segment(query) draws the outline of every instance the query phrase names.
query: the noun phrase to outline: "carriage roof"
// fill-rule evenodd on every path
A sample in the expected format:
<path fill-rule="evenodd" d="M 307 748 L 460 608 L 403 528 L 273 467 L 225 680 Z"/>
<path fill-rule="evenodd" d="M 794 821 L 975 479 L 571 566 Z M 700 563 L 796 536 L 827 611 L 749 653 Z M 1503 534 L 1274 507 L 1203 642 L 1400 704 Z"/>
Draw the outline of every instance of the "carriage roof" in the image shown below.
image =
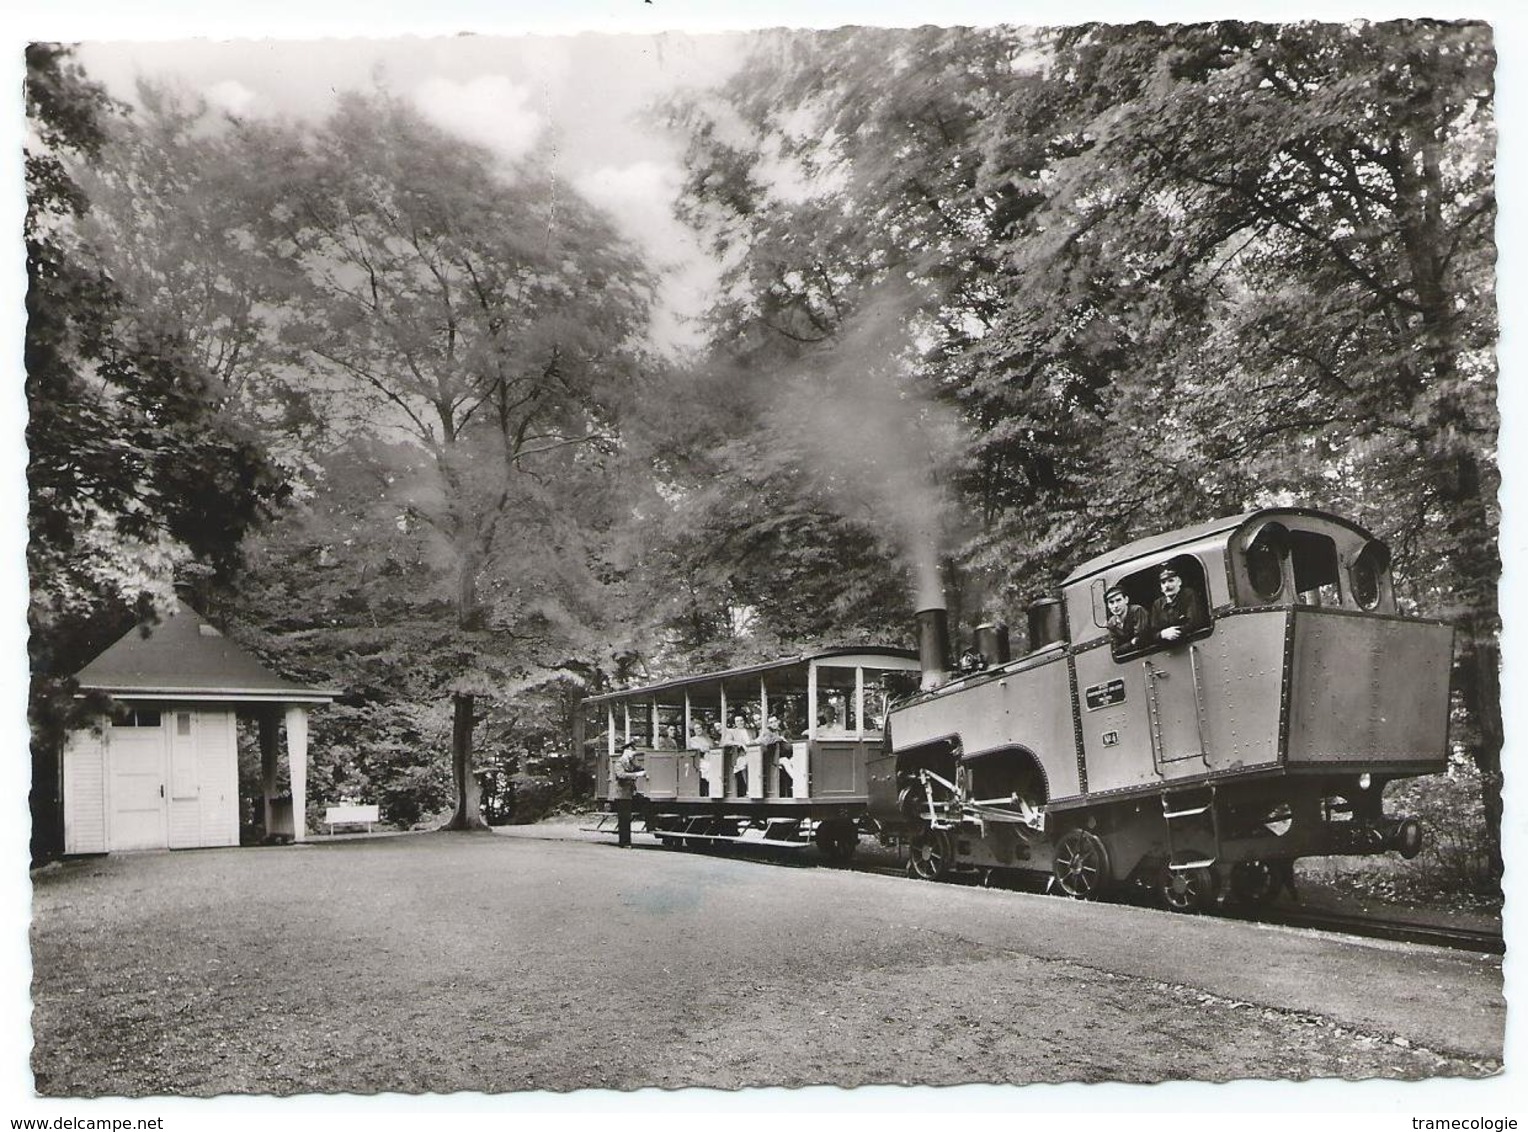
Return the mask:
<path fill-rule="evenodd" d="M 867 656 L 917 661 L 918 653 L 914 650 L 895 647 L 866 645 L 840 647 L 723 670 L 692 675 L 588 697 L 584 702 L 590 704 L 649 695 L 682 687 L 728 680 L 801 666 L 813 661 L 825 661 L 848 656 Z"/>

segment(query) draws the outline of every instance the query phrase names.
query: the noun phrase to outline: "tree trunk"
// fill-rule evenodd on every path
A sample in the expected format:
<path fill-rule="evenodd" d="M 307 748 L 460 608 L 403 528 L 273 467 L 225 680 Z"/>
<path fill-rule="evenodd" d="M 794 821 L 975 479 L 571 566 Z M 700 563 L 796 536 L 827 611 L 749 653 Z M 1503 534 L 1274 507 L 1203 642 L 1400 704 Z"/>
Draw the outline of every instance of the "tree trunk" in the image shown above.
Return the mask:
<path fill-rule="evenodd" d="M 453 692 L 452 763 L 453 777 L 456 794 L 456 806 L 452 817 L 442 828 L 446 830 L 468 830 L 487 829 L 488 825 L 481 813 L 479 791 L 472 765 L 472 741 L 474 726 L 474 696 L 469 693 Z"/>
<path fill-rule="evenodd" d="M 456 806 L 452 817 L 442 828 L 446 830 L 470 830 L 487 829 L 488 825 L 481 812 L 480 794 L 473 767 L 474 694 L 465 692 L 453 692 L 452 766 L 453 780 L 456 793 Z M 470 554 L 463 554 L 458 581 L 457 612 L 459 629 L 470 632 L 477 612 L 476 589 L 476 558 Z"/>
<path fill-rule="evenodd" d="M 1500 707 L 1499 651 L 1493 644 L 1477 643 L 1472 659 L 1474 671 L 1466 689 L 1466 701 L 1475 716 L 1480 736 L 1479 744 L 1472 753 L 1481 775 L 1481 788 L 1492 879 L 1499 879 L 1504 875 L 1501 835 L 1503 813 L 1501 755 L 1504 739 Z"/>

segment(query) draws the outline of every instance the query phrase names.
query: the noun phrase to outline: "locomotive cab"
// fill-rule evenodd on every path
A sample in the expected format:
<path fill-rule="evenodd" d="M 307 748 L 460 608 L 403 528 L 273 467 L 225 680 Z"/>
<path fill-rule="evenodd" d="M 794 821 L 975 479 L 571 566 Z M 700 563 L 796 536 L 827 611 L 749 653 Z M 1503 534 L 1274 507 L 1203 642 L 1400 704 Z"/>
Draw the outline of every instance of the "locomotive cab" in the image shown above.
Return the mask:
<path fill-rule="evenodd" d="M 1386 781 L 1445 769 L 1452 632 L 1446 624 L 1398 615 L 1388 549 L 1359 526 L 1320 511 L 1281 507 L 1239 515 L 1139 541 L 1084 563 L 1061 586 L 1064 639 L 1007 665 L 927 692 L 892 712 L 892 733 L 901 777 L 918 779 L 925 831 L 950 860 L 986 867 L 1049 867 L 1065 891 L 1089 896 L 1131 876 L 1158 883 L 1173 907 L 1198 907 L 1231 889 L 1250 899 L 1267 898 L 1298 856 L 1418 850 L 1421 837 L 1416 822 L 1383 813 Z M 990 783 L 999 783 L 1013 810 L 1039 809 L 1040 820 L 1016 830 L 992 819 Z M 1130 612 L 1110 622 L 1109 597 L 1122 595 Z"/>

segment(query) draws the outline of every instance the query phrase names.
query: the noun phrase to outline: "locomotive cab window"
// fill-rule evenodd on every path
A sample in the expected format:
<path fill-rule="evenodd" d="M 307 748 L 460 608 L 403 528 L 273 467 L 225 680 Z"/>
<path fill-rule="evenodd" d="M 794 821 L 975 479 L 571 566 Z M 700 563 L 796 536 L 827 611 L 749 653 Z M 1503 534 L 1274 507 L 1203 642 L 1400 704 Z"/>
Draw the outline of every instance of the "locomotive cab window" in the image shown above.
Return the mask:
<path fill-rule="evenodd" d="M 1179 645 L 1209 633 L 1212 627 L 1205 573 L 1201 563 L 1191 555 L 1181 555 L 1127 575 L 1104 589 L 1112 656 L 1119 661 Z"/>
<path fill-rule="evenodd" d="M 1349 571 L 1352 596 L 1361 609 L 1369 611 L 1393 608 L 1392 583 L 1389 572 L 1390 552 L 1384 544 L 1377 541 L 1370 541 L 1363 548 L 1351 564 Z"/>
<path fill-rule="evenodd" d="M 1331 537 L 1313 532 L 1294 530 L 1287 535 L 1297 603 L 1301 605 L 1335 607 L 1342 605 L 1339 563 L 1336 544 Z"/>

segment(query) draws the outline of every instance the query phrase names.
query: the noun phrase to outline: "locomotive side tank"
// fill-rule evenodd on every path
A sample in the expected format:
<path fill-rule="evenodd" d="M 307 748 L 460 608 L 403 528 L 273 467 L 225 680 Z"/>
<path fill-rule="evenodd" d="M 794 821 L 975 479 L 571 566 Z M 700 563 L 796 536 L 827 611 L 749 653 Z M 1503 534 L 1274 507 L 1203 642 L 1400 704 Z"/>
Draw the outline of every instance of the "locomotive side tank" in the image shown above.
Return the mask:
<path fill-rule="evenodd" d="M 1088 898 L 1132 877 L 1157 885 L 1171 908 L 1198 909 L 1229 895 L 1254 903 L 1274 896 L 1299 856 L 1419 850 L 1421 831 L 1415 820 L 1384 813 L 1381 794 L 1387 780 L 1445 769 L 1452 632 L 1447 624 L 1398 615 L 1385 545 L 1346 519 L 1306 509 L 1278 508 L 1238 515 L 1140 541 L 1084 563 L 1061 586 L 1063 623 L 1026 655 L 924 690 L 890 712 L 888 750 L 871 766 L 871 810 L 883 829 L 910 842 L 914 871 L 935 878 L 958 866 L 1047 869 L 1065 892 Z M 1203 607 L 1178 635 L 1110 630 L 1106 595 L 1117 589 L 1151 627 L 1164 619 L 1165 571 Z M 924 668 L 937 671 L 944 660 L 925 656 Z"/>

